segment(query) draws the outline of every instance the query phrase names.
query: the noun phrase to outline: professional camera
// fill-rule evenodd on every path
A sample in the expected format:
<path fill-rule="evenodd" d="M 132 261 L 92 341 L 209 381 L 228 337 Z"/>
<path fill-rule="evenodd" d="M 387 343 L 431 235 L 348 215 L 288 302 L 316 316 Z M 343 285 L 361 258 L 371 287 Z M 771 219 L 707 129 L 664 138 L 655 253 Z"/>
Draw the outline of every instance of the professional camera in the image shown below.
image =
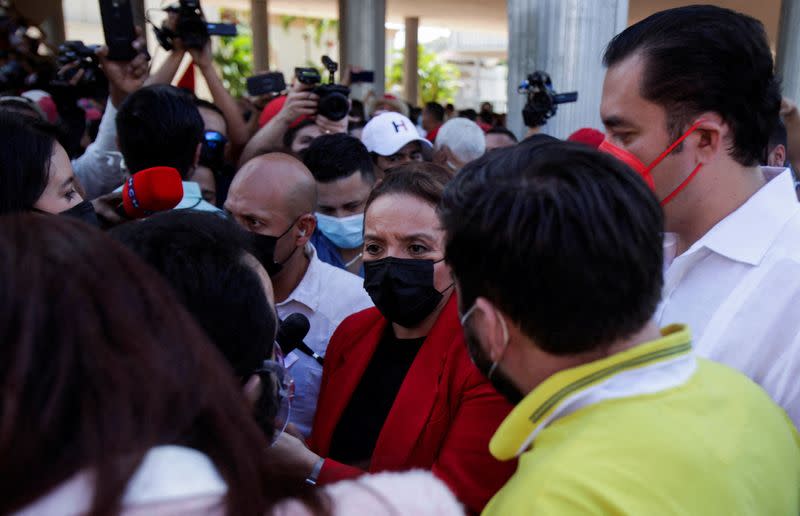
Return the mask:
<path fill-rule="evenodd" d="M 101 96 L 108 86 L 106 77 L 100 69 L 99 62 L 96 52 L 99 47 L 98 45 L 85 45 L 81 40 L 65 41 L 58 49 L 57 62 L 59 69 L 55 79 L 51 82 L 55 86 L 73 86 L 72 79 L 82 70 L 83 74 L 75 87 L 84 92 L 89 96 Z"/>
<path fill-rule="evenodd" d="M 338 64 L 332 60 L 327 56 L 322 56 L 322 62 L 329 73 L 329 80 L 327 84 L 323 84 L 315 87 L 312 91 L 319 96 L 318 113 L 328 119 L 334 121 L 339 121 L 349 115 L 350 105 L 348 98 L 350 93 L 350 89 L 344 85 L 335 84 L 335 74 L 338 69 Z M 296 68 L 295 73 L 298 81 L 304 84 L 311 85 L 321 84 L 321 77 L 318 71 L 313 68 Z"/>
<path fill-rule="evenodd" d="M 179 0 L 179 3 L 167 7 L 163 10 L 168 13 L 173 13 L 177 15 L 177 19 L 174 31 L 164 26 L 160 28 L 154 26 L 155 35 L 161 46 L 168 51 L 174 48 L 174 38 L 180 38 L 184 48 L 202 50 L 211 36 L 237 36 L 236 24 L 216 23 L 206 23 L 199 0 Z"/>
<path fill-rule="evenodd" d="M 523 109 L 523 117 L 526 127 L 537 127 L 545 124 L 547 120 L 556 114 L 558 104 L 577 102 L 578 92 L 556 93 L 552 85 L 551 77 L 545 72 L 537 70 L 519 85 L 518 93 L 527 95 L 527 101 Z"/>

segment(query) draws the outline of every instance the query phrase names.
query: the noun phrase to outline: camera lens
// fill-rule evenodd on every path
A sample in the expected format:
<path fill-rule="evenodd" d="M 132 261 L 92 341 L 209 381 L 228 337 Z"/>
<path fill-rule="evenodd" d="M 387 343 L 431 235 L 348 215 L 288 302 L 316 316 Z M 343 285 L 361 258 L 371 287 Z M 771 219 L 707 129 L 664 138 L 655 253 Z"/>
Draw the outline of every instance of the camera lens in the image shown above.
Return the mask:
<path fill-rule="evenodd" d="M 336 92 L 330 92 L 320 98 L 318 110 L 321 115 L 333 121 L 337 121 L 341 120 L 347 116 L 349 112 L 349 103 L 347 97 L 340 93 Z"/>

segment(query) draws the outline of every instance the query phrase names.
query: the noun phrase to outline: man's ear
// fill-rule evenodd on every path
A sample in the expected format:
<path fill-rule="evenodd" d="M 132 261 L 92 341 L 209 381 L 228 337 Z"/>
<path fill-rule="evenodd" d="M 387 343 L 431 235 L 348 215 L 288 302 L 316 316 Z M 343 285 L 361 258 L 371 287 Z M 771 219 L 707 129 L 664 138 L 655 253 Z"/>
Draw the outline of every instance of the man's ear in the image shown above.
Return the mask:
<path fill-rule="evenodd" d="M 475 300 L 475 313 L 472 317 L 476 318 L 473 324 L 480 337 L 480 341 L 486 355 L 493 362 L 499 360 L 503 355 L 508 342 L 501 313 L 486 298 L 480 297 Z"/>
<path fill-rule="evenodd" d="M 722 153 L 727 153 L 725 142 L 733 136 L 729 126 L 718 113 L 708 112 L 696 117 L 700 122 L 696 130 L 698 137 L 697 141 L 698 143 L 697 148 L 698 162 L 702 162 L 706 163 L 714 160 Z"/>
<path fill-rule="evenodd" d="M 767 165 L 773 167 L 784 167 L 786 164 L 786 149 L 784 145 L 779 144 L 769 153 Z"/>
<path fill-rule="evenodd" d="M 200 158 L 202 150 L 202 143 L 199 143 L 197 146 L 193 163 L 193 166 L 196 167 L 199 163 Z"/>
<path fill-rule="evenodd" d="M 296 243 L 297 246 L 304 246 L 310 239 L 316 228 L 316 219 L 313 214 L 307 213 L 309 214 L 302 215 L 298 221 L 297 226 L 300 232 L 297 238 Z"/>

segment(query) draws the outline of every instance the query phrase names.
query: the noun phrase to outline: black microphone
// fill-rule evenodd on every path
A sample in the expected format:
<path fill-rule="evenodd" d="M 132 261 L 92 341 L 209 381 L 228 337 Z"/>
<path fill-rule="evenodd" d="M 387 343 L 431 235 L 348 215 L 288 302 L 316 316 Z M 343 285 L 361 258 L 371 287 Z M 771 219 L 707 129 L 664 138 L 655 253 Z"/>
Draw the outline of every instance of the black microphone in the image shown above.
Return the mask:
<path fill-rule="evenodd" d="M 311 349 L 303 340 L 310 330 L 310 323 L 305 315 L 298 313 L 293 313 L 288 316 L 281 322 L 277 333 L 276 340 L 285 354 L 288 354 L 295 349 L 311 357 L 321 365 L 324 363 L 324 358 Z"/>

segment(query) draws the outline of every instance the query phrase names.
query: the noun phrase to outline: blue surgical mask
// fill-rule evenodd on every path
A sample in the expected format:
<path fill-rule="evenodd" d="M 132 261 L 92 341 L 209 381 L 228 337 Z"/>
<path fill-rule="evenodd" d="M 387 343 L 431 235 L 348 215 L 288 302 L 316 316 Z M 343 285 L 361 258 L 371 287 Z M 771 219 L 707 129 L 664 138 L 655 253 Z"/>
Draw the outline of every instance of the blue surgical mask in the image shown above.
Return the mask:
<path fill-rule="evenodd" d="M 320 231 L 335 245 L 341 249 L 354 249 L 363 246 L 363 231 L 364 215 L 363 213 L 345 217 L 339 218 L 326 215 L 320 213 L 316 213 L 317 224 Z"/>

